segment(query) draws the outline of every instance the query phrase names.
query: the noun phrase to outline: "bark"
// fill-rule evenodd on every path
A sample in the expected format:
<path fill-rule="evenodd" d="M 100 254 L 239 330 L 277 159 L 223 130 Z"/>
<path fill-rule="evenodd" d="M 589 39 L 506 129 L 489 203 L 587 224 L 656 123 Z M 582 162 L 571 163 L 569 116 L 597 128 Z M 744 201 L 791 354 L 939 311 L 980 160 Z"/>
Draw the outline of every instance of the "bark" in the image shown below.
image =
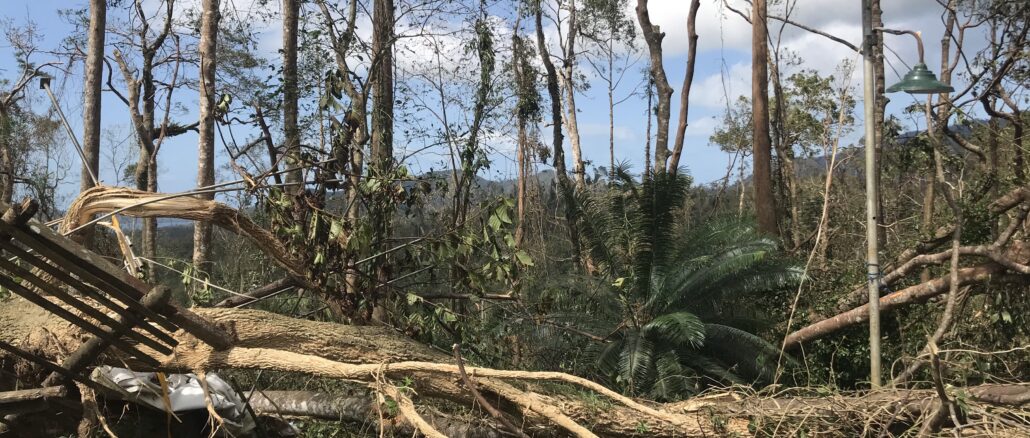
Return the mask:
<path fill-rule="evenodd" d="M 527 121 L 525 117 L 520 116 L 517 121 L 518 125 L 517 164 L 517 195 L 516 229 L 514 234 L 515 244 L 516 248 L 521 248 L 523 243 L 526 224 L 527 182 L 529 167 L 527 163 L 527 157 L 526 150 L 529 146 L 526 131 Z"/>
<path fill-rule="evenodd" d="M 300 0 L 285 0 L 282 2 L 283 28 L 283 122 L 285 149 L 288 168 L 295 168 L 300 166 L 300 134 L 298 126 L 298 101 L 299 100 L 297 62 L 299 15 Z M 286 183 L 295 183 L 287 189 L 295 193 L 304 191 L 304 186 L 298 183 L 303 179 L 303 170 L 299 168 L 286 173 Z"/>
<path fill-rule="evenodd" d="M 530 66 L 523 40 L 516 33 L 512 40 L 514 51 L 513 67 L 519 103 L 516 107 L 517 139 L 516 163 L 517 167 L 516 220 L 516 227 L 514 235 L 516 248 L 521 248 L 523 243 L 526 225 L 527 182 L 529 169 L 529 160 L 527 152 L 529 141 L 527 128 L 530 121 L 531 111 L 535 112 L 536 108 L 523 107 L 523 102 L 536 97 L 535 78 L 529 78 L 527 70 Z"/>
<path fill-rule="evenodd" d="M 925 184 L 924 195 L 922 203 L 922 214 L 920 231 L 923 236 L 927 236 L 930 234 L 933 220 L 935 198 L 936 198 L 934 178 L 933 171 L 931 171 Z M 930 280 L 931 275 L 928 268 L 924 268 L 920 277 L 922 282 L 926 282 Z"/>
<path fill-rule="evenodd" d="M 353 391 L 343 394 L 331 394 L 308 391 L 254 391 L 247 394 L 250 405 L 258 415 L 280 415 L 288 417 L 303 417 L 345 422 L 361 425 L 377 421 L 375 402 L 372 394 L 367 391 Z M 498 438 L 502 436 L 496 429 L 482 422 L 471 422 L 467 420 L 436 413 L 429 414 L 423 413 L 422 417 L 434 428 L 447 436 L 475 438 Z M 384 425 L 388 436 L 413 436 L 415 429 L 406 422 L 399 419 Z"/>
<path fill-rule="evenodd" d="M 99 157 L 101 106 L 101 89 L 103 77 L 103 65 L 106 25 L 106 0 L 90 0 L 90 20 L 88 32 L 88 45 L 85 68 L 83 110 L 83 150 L 85 157 L 80 178 L 80 191 L 84 191 L 96 185 L 90 174 L 96 175 L 99 170 Z"/>
<path fill-rule="evenodd" d="M 687 23 L 688 39 L 688 49 L 686 71 L 680 98 L 680 110 L 674 147 L 668 166 L 668 172 L 673 173 L 677 172 L 685 140 L 685 131 L 688 125 L 689 100 L 695 68 L 698 36 L 696 32 L 696 19 L 701 0 L 693 0 L 690 5 Z"/>
<path fill-rule="evenodd" d="M 342 82 L 344 91 L 349 98 L 350 102 L 345 120 L 347 129 L 343 134 L 349 138 L 350 142 L 344 142 L 345 150 L 335 150 L 338 167 L 349 171 L 348 184 L 345 188 L 347 201 L 346 217 L 350 227 L 355 227 L 363 210 L 358 206 L 360 194 L 358 190 L 364 170 L 364 148 L 370 138 L 367 113 L 368 90 L 364 87 L 360 88 L 353 82 L 347 80 Z M 339 75 L 344 78 L 353 77 L 347 60 L 350 53 L 351 44 L 356 33 L 357 13 L 357 0 L 351 0 L 348 4 L 345 20 L 346 26 L 342 33 L 336 30 L 334 18 L 325 1 L 319 0 L 318 5 L 324 17 Z M 348 299 L 352 302 L 358 291 L 358 273 L 352 268 L 345 274 L 344 291 L 345 296 L 335 296 L 331 303 L 332 311 L 337 314 L 345 313 L 345 308 L 332 303 L 340 303 Z M 344 264 L 351 265 L 354 260 L 350 257 Z"/>
<path fill-rule="evenodd" d="M 776 134 L 772 137 L 777 156 L 777 169 L 780 194 L 780 198 L 784 201 L 790 224 L 790 246 L 796 249 L 801 245 L 801 228 L 799 206 L 798 207 L 799 187 L 798 177 L 795 165 L 794 146 L 786 132 L 786 106 L 779 63 L 779 55 L 777 51 L 773 57 L 770 67 L 776 105 L 776 117 L 773 126 Z M 785 220 L 779 219 L 776 223 L 783 223 Z M 782 216 L 782 212 L 778 211 L 778 216 Z"/>
<path fill-rule="evenodd" d="M 372 136 L 371 140 L 372 162 L 373 169 L 383 173 L 392 165 L 393 155 L 393 109 L 394 105 L 393 92 L 394 79 L 393 74 L 394 4 L 393 0 L 375 0 L 373 12 L 373 34 L 372 38 L 373 62 L 371 83 L 373 87 L 372 98 Z"/>
<path fill-rule="evenodd" d="M 140 0 L 135 3 L 136 12 L 140 20 L 140 27 L 138 33 L 141 56 L 140 76 L 138 80 L 118 51 L 115 55 L 115 60 L 126 83 L 126 96 L 114 91 L 128 107 L 130 117 L 139 146 L 139 153 L 134 176 L 137 190 L 157 192 L 157 154 L 160 145 L 169 134 L 169 117 L 171 109 L 171 99 L 178 75 L 178 60 L 176 63 L 171 84 L 168 88 L 165 116 L 160 129 L 155 129 L 156 114 L 157 84 L 154 77 L 155 57 L 170 34 L 175 1 L 166 2 L 165 15 L 161 28 L 152 41 L 148 41 L 151 35 L 151 28 Z M 156 219 L 150 218 L 143 220 L 142 237 L 142 257 L 153 259 L 156 255 Z M 110 77 L 107 84 L 114 90 Z"/>
<path fill-rule="evenodd" d="M 0 392 L 0 412 L 7 415 L 26 412 L 39 412 L 48 408 L 47 399 L 61 398 L 67 395 L 67 389 L 63 386 L 48 386 L 40 388 Z"/>
<path fill-rule="evenodd" d="M 583 159 L 580 135 L 578 127 L 578 118 L 575 97 L 575 84 L 574 79 L 576 60 L 576 39 L 578 32 L 577 11 L 575 0 L 569 0 L 569 7 L 570 11 L 562 72 L 561 77 L 565 93 L 565 123 L 569 136 L 576 190 L 584 190 L 586 185 L 585 178 L 585 167 Z M 549 56 L 545 52 L 542 56 Z"/>
<path fill-rule="evenodd" d="M 552 128 L 553 166 L 555 170 L 559 195 L 563 201 L 565 217 L 569 232 L 573 255 L 578 265 L 582 251 L 577 221 L 577 206 L 573 195 L 574 191 L 572 184 L 569 180 L 567 173 L 563 145 L 561 97 L 556 69 L 549 56 L 544 34 L 542 19 L 542 0 L 537 0 L 535 11 L 535 21 L 537 46 L 545 72 L 548 93 L 550 100 L 550 109 Z"/>
<path fill-rule="evenodd" d="M 99 164 L 101 108 L 102 97 L 101 92 L 103 76 L 103 66 L 106 26 L 106 0 L 90 0 L 90 20 L 88 32 L 88 48 L 85 65 L 83 109 L 83 131 L 82 146 L 85 159 L 80 176 L 80 191 L 84 191 L 96 185 L 91 175 L 97 175 L 99 171 Z M 87 248 L 93 245 L 93 228 L 89 228 L 83 234 L 82 242 Z"/>
<path fill-rule="evenodd" d="M 636 11 L 637 18 L 645 41 L 648 47 L 651 75 L 657 90 L 656 129 L 654 152 L 654 172 L 665 171 L 669 155 L 668 143 L 671 114 L 671 98 L 673 91 L 668 81 L 663 63 L 662 41 L 665 36 L 658 26 L 652 24 L 649 14 L 648 5 L 648 0 L 637 0 Z"/>
<path fill-rule="evenodd" d="M 883 151 L 883 129 L 885 125 L 885 119 L 886 107 L 890 100 L 885 93 L 884 37 L 882 32 L 873 32 L 873 62 L 876 104 L 874 111 L 875 136 L 874 143 L 876 155 L 876 167 L 875 165 L 877 187 L 883 187 L 882 176 L 885 160 L 881 159 Z M 884 190 L 877 190 L 877 197 L 875 217 L 878 225 L 878 242 L 888 243 L 886 221 L 884 214 Z M 881 0 L 871 0 L 871 19 L 873 27 L 883 27 Z"/>
<path fill-rule="evenodd" d="M 882 422 L 868 420 L 868 415 L 897 423 L 916 422 L 923 412 L 933 412 L 935 395 L 932 391 L 891 389 L 830 397 L 797 397 L 765 398 L 727 394 L 699 397 L 683 402 L 648 406 L 624 397 L 584 379 L 561 373 L 514 371 L 467 367 L 489 399 L 500 401 L 499 408 L 538 431 L 563 431 L 578 436 L 725 436 L 735 434 L 750 436 L 748 425 L 765 422 L 803 422 L 811 418 L 823 420 L 816 424 L 842 431 Z M 375 388 L 393 379 L 411 378 L 410 403 L 439 398 L 470 406 L 471 396 L 453 381 L 460 371 L 446 355 L 408 339 L 385 327 L 350 326 L 299 320 L 260 311 L 235 309 L 195 309 L 199 315 L 229 330 L 236 341 L 233 348 L 218 353 L 181 331 L 174 334 L 180 343 L 173 355 L 161 356 L 163 363 L 157 369 L 170 372 L 221 369 L 264 369 L 351 380 Z M 81 340 L 81 334 L 66 322 L 16 299 L 0 305 L 0 339 L 31 349 L 42 349 L 52 356 L 62 349 L 69 351 Z M 339 398 L 299 392 L 269 392 L 265 400 L 282 402 L 276 409 L 303 416 L 367 418 L 361 411 L 368 405 L 370 414 L 376 408 L 359 393 L 342 394 Z M 966 389 L 969 404 L 1023 406 L 1030 400 L 1030 385 L 986 385 Z M 595 398 L 538 393 L 555 385 L 537 385 L 541 380 L 577 386 L 611 401 L 601 412 Z M 417 414 L 437 430 L 447 430 L 445 425 L 428 416 Z M 266 412 L 260 393 L 254 393 L 255 410 Z M 104 361 L 121 365 L 122 358 L 112 355 Z M 508 381 L 521 381 L 522 390 L 510 385 Z"/>
<path fill-rule="evenodd" d="M 0 201 L 12 205 L 14 188 L 14 167 L 12 146 L 9 140 L 8 128 L 9 124 L 7 110 L 6 106 L 0 106 Z"/>
<path fill-rule="evenodd" d="M 373 61 L 370 76 L 372 88 L 371 147 L 372 160 L 369 172 L 372 177 L 387 178 L 394 167 L 393 147 L 394 111 L 394 67 L 393 50 L 394 44 L 395 6 L 393 0 L 374 0 L 372 23 L 373 28 L 372 41 Z M 393 206 L 388 190 L 393 181 L 384 181 L 379 192 L 372 194 L 371 215 L 373 248 L 377 250 L 385 249 L 385 243 L 391 234 Z M 377 258 L 374 262 L 375 281 L 379 284 L 387 283 L 389 275 L 389 256 Z M 374 304 L 383 293 L 379 286 L 371 290 L 369 305 L 372 311 L 366 318 L 383 320 L 386 316 L 376 314 L 382 309 Z"/>
<path fill-rule="evenodd" d="M 219 0 L 204 0 L 202 4 L 201 37 L 199 48 L 200 64 L 199 98 L 200 106 L 197 187 L 213 186 L 215 178 L 214 158 L 215 100 L 216 93 L 215 84 L 217 37 L 219 14 Z M 193 267 L 198 272 L 206 272 L 210 269 L 211 241 L 212 230 L 210 222 L 196 221 L 194 227 Z M 198 200 L 214 200 L 214 193 L 197 194 Z"/>
<path fill-rule="evenodd" d="M 774 236 L 779 235 L 776 217 L 776 203 L 773 190 L 771 159 L 771 141 L 769 129 L 768 86 L 768 74 L 767 13 L 766 0 L 756 0 L 753 5 L 752 28 L 752 103 L 753 125 L 753 175 L 755 195 L 754 201 L 759 231 Z"/>
<path fill-rule="evenodd" d="M 264 285 L 245 294 L 246 296 L 235 295 L 225 299 L 211 306 L 217 308 L 236 307 L 252 303 L 293 288 L 296 286 L 296 281 L 291 278 L 284 278 Z"/>
<path fill-rule="evenodd" d="M 181 331 L 174 334 L 179 343 L 173 354 L 165 356 L 141 346 L 145 352 L 161 358 L 162 364 L 155 369 L 169 372 L 233 368 L 274 370 L 373 383 L 377 376 L 390 379 L 413 377 L 414 388 L 420 397 L 443 398 L 468 404 L 472 401 L 465 389 L 453 383 L 458 371 L 450 357 L 404 337 L 387 327 L 349 326 L 299 320 L 256 310 L 232 309 L 193 309 L 202 317 L 227 330 L 234 341 L 234 347 L 218 352 Z M 650 426 L 648 436 L 686 436 L 718 430 L 710 419 L 687 416 L 645 406 L 584 379 L 560 373 L 539 373 L 468 367 L 468 372 L 476 376 L 482 390 L 505 401 L 507 409 L 534 424 L 558 426 L 580 436 L 595 436 L 580 424 L 589 424 L 596 433 L 611 436 L 641 436 L 640 423 Z M 27 349 L 43 349 L 51 355 L 58 351 L 71 351 L 83 339 L 77 328 L 51 314 L 35 309 L 25 301 L 19 299 L 6 302 L 0 308 L 0 340 L 16 343 Z M 560 399 L 534 392 L 521 390 L 505 383 L 505 379 L 550 380 L 583 387 L 615 401 L 616 405 L 601 419 L 597 419 L 597 412 L 583 401 Z M 110 351 L 104 361 L 139 370 L 152 369 Z M 26 320 L 40 322 L 26 328 Z"/>
<path fill-rule="evenodd" d="M 148 28 L 141 3 L 137 2 L 137 9 L 140 13 L 142 27 L 140 34 L 143 47 L 143 64 L 141 68 L 141 76 L 143 88 L 143 115 L 145 131 L 137 130 L 137 136 L 142 137 L 143 132 L 151 141 L 140 141 L 141 151 L 137 166 L 137 189 L 153 192 L 157 192 L 157 160 L 158 148 L 167 134 L 168 118 L 171 107 L 167 106 L 165 117 L 160 132 L 155 132 L 156 83 L 153 76 L 154 58 L 171 31 L 171 24 L 175 1 L 169 0 L 166 4 L 166 14 L 161 32 L 150 46 L 146 41 Z M 156 218 L 144 219 L 142 238 L 142 256 L 152 259 L 156 257 L 156 241 L 157 227 Z M 177 78 L 173 77 L 167 103 L 171 102 L 171 95 Z M 179 74 L 177 65 L 173 75 Z M 141 176 L 141 169 L 146 172 Z"/>
<path fill-rule="evenodd" d="M 809 325 L 790 334 L 785 338 L 784 346 L 789 349 L 800 346 L 800 344 L 821 338 L 845 328 L 863 323 L 868 320 L 868 305 L 861 306 Z M 951 276 L 944 276 L 927 282 L 918 284 L 881 297 L 879 303 L 881 313 L 886 313 L 896 308 L 925 301 L 933 297 L 946 293 L 951 286 Z M 1004 272 L 1005 268 L 997 263 L 986 263 L 973 267 L 960 269 L 958 273 L 959 287 L 967 285 L 989 281 L 993 276 Z"/>
<path fill-rule="evenodd" d="M 477 36 L 475 41 L 480 70 L 479 79 L 472 114 L 472 122 L 468 132 L 468 137 L 464 148 L 461 152 L 461 177 L 455 176 L 454 212 L 452 225 L 456 228 L 466 221 L 468 211 L 470 207 L 473 187 L 476 174 L 480 166 L 476 162 L 480 154 L 481 148 L 480 134 L 485 120 L 489 117 L 488 106 L 492 91 L 492 77 L 495 67 L 493 42 L 489 27 L 485 17 L 480 17 L 475 24 Z M 443 114 L 443 123 L 447 125 L 447 115 Z M 445 92 L 440 88 L 441 102 Z"/>

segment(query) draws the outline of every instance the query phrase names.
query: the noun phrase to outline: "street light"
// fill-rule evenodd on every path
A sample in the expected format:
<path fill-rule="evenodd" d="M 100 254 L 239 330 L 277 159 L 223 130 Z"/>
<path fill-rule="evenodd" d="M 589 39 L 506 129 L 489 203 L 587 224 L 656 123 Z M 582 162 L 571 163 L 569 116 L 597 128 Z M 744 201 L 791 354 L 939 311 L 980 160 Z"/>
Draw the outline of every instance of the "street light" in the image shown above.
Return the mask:
<path fill-rule="evenodd" d="M 923 43 L 919 32 L 904 30 L 896 30 L 881 28 L 876 28 L 875 30 L 896 35 L 907 34 L 911 35 L 916 39 L 918 51 L 919 59 L 918 63 L 905 75 L 901 81 L 887 88 L 886 93 L 893 93 L 903 91 L 912 94 L 924 94 L 947 93 L 955 91 L 953 87 L 938 80 L 933 72 L 929 70 L 925 63 Z"/>
<path fill-rule="evenodd" d="M 903 91 L 913 94 L 924 94 L 943 93 L 955 91 L 952 87 L 937 80 L 936 76 L 925 66 L 922 40 L 918 32 L 876 28 L 872 24 L 872 9 L 871 0 L 862 0 L 863 37 L 864 112 L 865 126 L 865 153 L 866 175 L 867 263 L 870 361 L 870 383 L 873 388 L 879 387 L 881 383 L 880 314 L 879 308 L 880 272 L 878 258 L 878 203 L 878 189 L 876 177 L 875 150 L 878 127 L 874 125 L 876 103 L 873 49 L 875 42 L 875 31 L 896 34 L 909 34 L 916 38 L 919 54 L 919 61 L 909 73 L 898 83 L 889 87 L 885 90 L 891 93 Z"/>

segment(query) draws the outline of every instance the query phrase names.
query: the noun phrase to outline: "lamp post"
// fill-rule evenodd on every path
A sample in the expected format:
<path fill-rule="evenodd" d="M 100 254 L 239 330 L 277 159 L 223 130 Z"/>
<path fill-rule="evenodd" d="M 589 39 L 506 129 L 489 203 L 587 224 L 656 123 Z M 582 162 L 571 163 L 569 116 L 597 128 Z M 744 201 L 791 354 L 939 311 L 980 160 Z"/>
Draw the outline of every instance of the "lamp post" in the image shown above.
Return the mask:
<path fill-rule="evenodd" d="M 880 314 L 879 310 L 880 286 L 880 273 L 878 257 L 878 204 L 878 189 L 876 175 L 876 147 L 877 131 L 882 128 L 874 125 L 876 101 L 873 50 L 875 39 L 874 30 L 894 34 L 909 34 L 916 38 L 919 52 L 919 63 L 898 83 L 885 90 L 891 93 L 901 91 L 916 94 L 944 93 L 954 91 L 951 86 L 939 82 L 925 64 L 922 40 L 918 32 L 893 30 L 872 27 L 872 0 L 862 0 L 863 39 L 862 51 L 863 57 L 866 185 L 867 262 L 870 363 L 870 383 L 873 388 L 881 386 Z"/>

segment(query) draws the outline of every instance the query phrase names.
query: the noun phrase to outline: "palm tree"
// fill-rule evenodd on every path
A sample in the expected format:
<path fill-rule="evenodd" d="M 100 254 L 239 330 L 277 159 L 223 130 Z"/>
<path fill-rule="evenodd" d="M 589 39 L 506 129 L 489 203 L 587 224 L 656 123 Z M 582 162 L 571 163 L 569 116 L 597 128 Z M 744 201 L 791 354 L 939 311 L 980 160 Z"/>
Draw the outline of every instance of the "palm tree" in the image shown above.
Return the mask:
<path fill-rule="evenodd" d="M 697 391 L 705 382 L 738 383 L 771 380 L 778 350 L 752 332 L 762 326 L 753 309 L 738 305 L 749 299 L 796 285 L 802 274 L 786 260 L 776 256 L 777 242 L 759 234 L 753 225 L 736 220 L 715 220 L 686 230 L 680 219 L 690 182 L 687 177 L 660 172 L 637 184 L 623 169 L 607 191 L 581 199 L 588 214 L 582 215 L 584 235 L 592 255 L 611 285 L 589 295 L 599 308 L 593 326 L 606 326 L 607 340 L 597 353 L 599 369 L 630 393 L 661 399 L 681 398 Z"/>

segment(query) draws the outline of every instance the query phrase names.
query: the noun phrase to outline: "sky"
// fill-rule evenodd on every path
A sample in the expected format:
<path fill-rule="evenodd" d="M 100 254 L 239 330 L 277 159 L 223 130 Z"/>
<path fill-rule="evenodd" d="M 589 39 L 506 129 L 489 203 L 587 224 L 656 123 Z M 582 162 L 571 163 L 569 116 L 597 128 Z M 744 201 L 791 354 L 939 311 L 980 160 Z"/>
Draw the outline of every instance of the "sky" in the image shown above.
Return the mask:
<path fill-rule="evenodd" d="M 729 157 L 708 141 L 726 107 L 727 96 L 731 102 L 739 95 L 750 95 L 751 27 L 742 18 L 724 8 L 721 0 L 702 0 L 698 18 L 699 48 L 682 163 L 698 183 L 710 183 L 724 177 Z M 663 44 L 665 70 L 674 89 L 672 122 L 674 131 L 686 61 L 687 41 L 686 23 L 689 1 L 678 0 L 650 0 L 650 15 L 666 34 Z M 56 48 L 73 29 L 58 13 L 60 9 L 85 6 L 86 0 L 0 0 L 0 18 L 18 26 L 32 20 L 41 34 L 41 48 Z M 943 30 L 940 7 L 935 0 L 883 1 L 885 27 L 921 31 L 926 45 L 926 61 L 933 71 L 939 71 L 939 45 Z M 795 20 L 859 45 L 861 35 L 860 0 L 798 0 L 790 16 Z M 589 90 L 576 96 L 585 157 L 597 165 L 608 165 L 608 117 L 606 88 L 594 77 Z M 850 60 L 860 67 L 861 59 L 855 51 L 821 36 L 788 26 L 783 33 L 782 46 L 796 53 L 804 61 L 800 68 L 815 70 L 824 75 L 833 74 L 842 61 Z M 185 191 L 195 186 L 197 137 L 193 132 L 166 141 L 159 156 L 159 190 L 166 192 Z M 642 96 L 632 97 L 616 107 L 616 160 L 628 162 L 637 172 L 642 167 L 646 128 L 646 99 Z M 107 132 L 101 146 L 119 145 L 123 151 L 132 146 L 127 110 L 111 93 L 104 93 L 102 120 Z M 916 60 L 916 46 L 912 37 L 887 35 L 887 83 L 894 83 Z M 81 134 L 81 63 L 66 76 L 57 78 L 60 103 L 77 133 Z M 493 164 L 485 176 L 495 178 L 515 177 L 513 141 L 500 134 L 486 137 L 491 143 Z M 274 21 L 261 25 L 257 50 L 272 62 L 279 62 L 280 26 Z M 447 167 L 438 150 L 413 156 L 408 163 L 414 172 Z M 0 78 L 11 80 L 19 73 L 11 58 L 11 46 L 0 39 Z M 108 151 L 102 152 L 101 179 L 108 184 L 117 184 L 115 165 Z M 627 95 L 640 80 L 641 60 L 616 92 L 617 97 Z M 916 99 L 908 95 L 893 95 L 887 113 L 897 113 Z M 856 130 L 843 144 L 856 143 L 861 131 L 861 94 L 857 95 Z M 78 179 L 78 163 L 72 163 L 65 195 L 74 195 Z M 986 44 L 984 34 L 967 35 L 969 54 Z M 195 109 L 197 101 L 192 91 L 180 91 L 182 107 Z M 397 151 L 417 150 L 419 138 L 402 138 Z M 254 0 L 227 0 L 239 10 L 247 11 L 258 7 Z M 850 82 L 858 94 L 862 86 L 861 68 L 856 68 Z M 46 109 L 45 96 L 32 87 L 37 108 Z M 426 55 L 423 49 L 398 52 L 400 57 Z M 747 4 L 739 0 L 729 0 L 735 8 L 747 11 Z M 546 29 L 552 44 L 557 33 L 552 24 Z M 266 8 L 279 10 L 279 0 L 268 0 Z M 771 7 L 770 14 L 784 15 L 782 5 Z M 222 149 L 218 151 L 219 166 L 227 161 Z M 185 122 L 197 112 L 183 112 L 180 118 Z M 219 172 L 219 180 L 234 178 L 229 172 Z M 34 59 L 38 62 L 50 61 L 44 53 Z M 770 21 L 770 31 L 779 31 L 779 24 Z M 77 157 L 68 144 L 68 160 Z M 584 63 L 580 67 L 590 76 L 589 67 Z M 361 25 L 358 32 L 368 32 L 367 25 Z M 236 131 L 245 138 L 247 131 Z M 477 74 L 472 69 L 469 81 Z"/>

